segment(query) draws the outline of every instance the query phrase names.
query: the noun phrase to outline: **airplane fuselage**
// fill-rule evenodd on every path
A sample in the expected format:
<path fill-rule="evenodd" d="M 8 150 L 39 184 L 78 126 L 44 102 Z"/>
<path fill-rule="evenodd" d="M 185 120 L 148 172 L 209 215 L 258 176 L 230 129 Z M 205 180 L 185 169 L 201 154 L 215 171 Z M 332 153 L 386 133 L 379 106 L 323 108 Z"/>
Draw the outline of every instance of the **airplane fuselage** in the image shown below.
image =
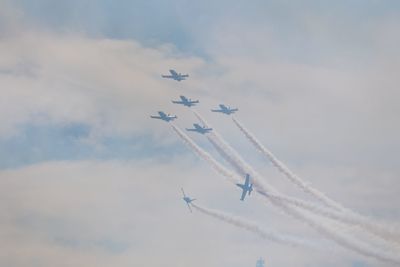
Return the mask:
<path fill-rule="evenodd" d="M 224 106 L 226 105 L 221 104 L 219 105 L 220 109 L 214 110 L 210 110 L 213 112 L 218 112 L 228 115 L 232 114 L 237 111 L 239 110 L 236 108 L 231 108 Z"/>
<path fill-rule="evenodd" d="M 243 201 L 245 199 L 246 195 L 250 195 L 253 190 L 253 184 L 250 183 L 250 177 L 247 173 L 246 177 L 245 182 L 244 184 L 235 184 L 242 189 L 242 194 L 240 200 Z"/>
<path fill-rule="evenodd" d="M 180 96 L 181 101 L 174 101 L 173 99 L 172 103 L 177 104 L 181 104 L 188 107 L 194 106 L 198 103 L 200 102 L 197 100 L 194 101 L 184 96 Z"/>
<path fill-rule="evenodd" d="M 150 116 L 151 118 L 156 119 L 160 119 L 167 122 L 172 121 L 177 118 L 177 116 L 173 116 L 165 114 L 165 113 L 161 111 L 157 113 L 159 113 L 159 116 Z"/>
<path fill-rule="evenodd" d="M 182 187 L 181 189 L 183 196 L 183 198 L 182 198 L 186 203 L 191 213 L 192 211 L 191 207 L 190 207 L 192 202 L 197 199 L 193 199 L 187 196 L 186 195 Z"/>
<path fill-rule="evenodd" d="M 174 70 L 173 69 L 169 70 L 169 71 L 171 75 L 162 75 L 163 78 L 168 78 L 181 82 L 179 81 L 186 80 L 187 76 L 188 78 L 189 76 L 188 74 L 184 74 L 178 73 Z"/>
<path fill-rule="evenodd" d="M 192 199 L 188 197 L 183 197 L 183 200 L 188 204 L 189 204 L 195 199 Z"/>
<path fill-rule="evenodd" d="M 213 130 L 211 129 L 213 128 L 206 128 L 204 125 L 203 127 L 196 123 L 192 125 L 195 127 L 192 129 L 186 129 L 187 131 L 191 131 L 200 133 L 201 134 L 205 134 Z"/>

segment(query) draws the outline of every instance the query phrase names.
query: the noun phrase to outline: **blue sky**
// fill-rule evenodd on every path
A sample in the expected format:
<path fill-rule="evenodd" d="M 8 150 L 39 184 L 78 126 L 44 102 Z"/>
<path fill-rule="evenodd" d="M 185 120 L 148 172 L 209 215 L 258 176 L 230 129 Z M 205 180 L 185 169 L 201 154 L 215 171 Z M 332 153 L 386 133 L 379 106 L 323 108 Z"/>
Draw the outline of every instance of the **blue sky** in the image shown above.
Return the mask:
<path fill-rule="evenodd" d="M 251 266 L 259 256 L 266 257 L 269 266 L 293 266 L 292 259 L 300 266 L 375 266 L 380 263 L 332 244 L 335 253 L 318 252 L 305 248 L 295 248 L 278 245 L 196 213 L 188 215 L 180 198 L 180 187 L 185 187 L 205 204 L 258 222 L 265 227 L 328 242 L 305 224 L 285 216 L 254 198 L 238 206 L 237 190 L 220 179 L 205 162 L 198 159 L 181 141 L 167 125 L 148 117 L 160 110 L 178 115 L 177 126 L 187 128 L 196 120 L 191 112 L 170 102 L 182 94 L 201 101 L 197 109 L 240 154 L 283 192 L 297 197 L 311 199 L 290 184 L 257 153 L 228 118 L 209 113 L 209 109 L 221 103 L 239 107 L 238 117 L 265 144 L 296 172 L 328 195 L 346 206 L 374 218 L 394 223 L 399 220 L 399 164 L 397 155 L 400 148 L 398 119 L 399 109 L 398 76 L 400 39 L 398 35 L 400 4 L 396 1 L 226 1 L 82 1 L 19 0 L 0 2 L 0 80 L 5 91 L 0 103 L 0 187 L 3 200 L 0 209 L 5 215 L 0 230 L 9 246 L 0 256 L 0 263 L 9 266 L 55 266 L 62 262 L 62 266 L 161 266 Z M 179 83 L 159 77 L 171 68 L 190 73 L 190 79 Z M 221 158 L 204 137 L 189 135 L 201 146 L 222 162 Z"/>
<path fill-rule="evenodd" d="M 298 4 L 281 1 L 256 1 L 249 3 L 240 2 L 228 3 L 223 1 L 213 2 L 189 3 L 185 1 L 164 2 L 156 1 L 119 1 L 117 5 L 112 1 L 17 1 L 13 5 L 23 13 L 23 22 L 35 28 L 64 33 L 79 33 L 95 38 L 106 38 L 127 40 L 132 39 L 146 46 L 155 47 L 165 44 L 171 44 L 181 56 L 190 55 L 213 61 L 215 57 L 215 35 L 220 26 L 227 27 L 240 25 L 239 31 L 250 29 L 271 32 L 275 43 L 269 46 L 274 61 L 316 65 L 325 67 L 336 63 L 335 57 L 339 58 L 340 67 L 349 68 L 356 68 L 358 64 L 372 63 L 371 56 L 376 52 L 368 34 L 372 24 L 385 18 L 395 16 L 398 6 L 397 1 L 387 1 L 383 3 L 375 1 L 330 2 L 325 0 L 320 2 L 306 1 Z M 60 130 L 55 126 L 44 123 L 43 126 L 19 126 L 28 138 L 33 138 L 38 130 L 48 132 L 46 147 L 51 147 L 51 143 L 63 138 L 64 147 L 73 146 L 79 141 L 77 136 L 70 136 L 68 131 Z M 41 154 L 48 154 L 41 157 L 47 159 L 53 157 L 67 159 L 81 157 L 81 153 L 55 152 L 43 147 Z M 231 51 L 239 55 L 258 48 L 259 44 L 249 44 L 245 42 L 239 51 Z M 320 19 L 321 27 L 317 35 L 310 26 L 308 19 Z M 1 142 L 5 149 L 11 145 L 22 146 L 21 141 L 6 139 Z M 88 157 L 96 157 L 95 152 L 91 152 L 85 147 L 75 147 Z M 5 167 L 20 164 L 11 159 L 1 163 Z M 112 145 L 107 145 L 110 154 L 117 155 Z M 123 153 L 128 157 L 132 157 L 134 153 Z M 24 163 L 37 161 L 21 159 Z M 344 25 L 358 25 L 355 27 L 348 27 Z M 27 158 L 33 157 L 21 152 Z M 132 142 L 130 137 L 124 141 Z M 265 93 L 264 89 L 257 93 Z M 352 60 L 344 59 L 350 56 Z M 85 124 L 81 127 L 91 127 Z M 249 58 L 254 56 L 249 53 Z M 116 144 L 115 149 L 120 149 Z M 154 149 L 154 154 L 158 154 Z"/>
<path fill-rule="evenodd" d="M 297 3 L 293 3 L 286 1 L 253 1 L 249 3 L 242 1 L 205 1 L 193 3 L 185 1 L 174 1 L 170 2 L 156 1 L 120 1 L 116 4 L 112 1 L 105 0 L 97 1 L 56 1 L 41 0 L 33 2 L 18 0 L 17 4 L 23 10 L 27 20 L 47 29 L 66 32 L 73 31 L 83 32 L 90 35 L 118 39 L 134 39 L 148 45 L 171 43 L 183 52 L 205 55 L 209 52 L 207 48 L 210 36 L 214 33 L 215 26 L 226 20 L 233 25 L 240 24 L 244 26 L 267 28 L 271 29 L 278 38 L 280 44 L 284 46 L 285 53 L 294 50 L 289 56 L 298 57 L 301 51 L 306 52 L 311 49 L 314 56 L 322 56 L 327 52 L 318 50 L 341 45 L 363 45 L 358 48 L 363 49 L 368 49 L 368 31 L 373 24 L 385 17 L 396 16 L 399 6 L 398 1 L 336 1 L 332 3 L 328 1 L 304 1 Z M 320 19 L 330 31 L 326 32 L 326 36 L 317 36 L 310 32 L 307 23 L 307 17 Z M 292 41 L 296 41 L 296 46 L 287 45 Z M 356 27 L 345 27 L 350 24 L 358 25 Z"/>

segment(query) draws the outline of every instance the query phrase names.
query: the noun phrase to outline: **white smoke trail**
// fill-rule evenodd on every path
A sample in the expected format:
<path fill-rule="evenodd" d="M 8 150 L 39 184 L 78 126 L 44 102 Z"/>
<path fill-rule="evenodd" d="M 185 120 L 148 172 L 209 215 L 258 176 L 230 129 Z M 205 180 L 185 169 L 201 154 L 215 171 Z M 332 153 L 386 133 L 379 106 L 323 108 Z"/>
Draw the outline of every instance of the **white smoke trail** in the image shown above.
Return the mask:
<path fill-rule="evenodd" d="M 235 173 L 232 172 L 226 168 L 212 157 L 212 156 L 201 148 L 188 136 L 181 130 L 178 127 L 171 123 L 172 128 L 185 143 L 202 159 L 210 164 L 214 169 L 215 170 L 226 178 L 227 178 L 232 182 L 236 183 L 236 182 L 240 181 Z"/>
<path fill-rule="evenodd" d="M 316 206 L 311 206 L 304 202 L 303 203 L 299 202 L 295 204 L 307 209 L 314 211 L 324 216 L 339 220 L 346 223 L 354 224 L 363 228 L 388 241 L 400 243 L 400 232 L 392 227 L 394 226 L 386 225 L 371 220 L 371 219 L 345 208 L 316 189 L 312 187 L 306 182 L 296 175 L 283 163 L 277 159 L 275 155 L 261 144 L 254 135 L 249 132 L 236 118 L 231 118 L 236 125 L 247 138 L 256 148 L 258 150 L 270 160 L 274 166 L 288 178 L 292 182 L 328 206 L 342 212 L 329 211 L 325 209 L 322 209 Z"/>
<path fill-rule="evenodd" d="M 246 219 L 240 218 L 224 212 L 213 209 L 210 209 L 200 205 L 192 203 L 193 207 L 204 214 L 220 220 L 235 226 L 253 233 L 264 239 L 267 239 L 276 242 L 288 245 L 294 246 L 305 247 L 303 246 L 311 247 L 315 249 L 320 249 L 320 247 L 317 247 L 316 244 L 309 241 L 304 240 L 300 238 L 282 234 L 270 231 L 263 229 L 257 224 Z"/>
<path fill-rule="evenodd" d="M 287 213 L 298 219 L 303 221 L 316 230 L 325 236 L 332 239 L 337 243 L 345 247 L 362 254 L 380 260 L 393 263 L 400 264 L 400 260 L 396 256 L 383 252 L 379 253 L 372 249 L 368 249 L 365 245 L 347 236 L 341 235 L 331 228 L 315 220 L 314 218 L 305 216 L 303 212 L 295 207 L 286 202 L 282 202 L 282 199 L 276 198 L 276 196 L 283 196 L 276 189 L 271 186 L 264 183 L 259 179 L 259 175 L 246 163 L 244 161 L 237 152 L 224 141 L 214 130 L 208 137 L 213 139 L 215 145 L 219 146 L 218 152 L 223 151 L 224 154 L 228 155 L 231 159 L 229 163 L 233 163 L 235 168 L 240 168 L 242 172 L 249 173 L 253 179 L 252 181 L 258 192 L 264 192 L 266 197 L 274 204 L 282 208 Z M 205 126 L 210 127 L 210 126 L 195 110 L 194 113 Z"/>
<path fill-rule="evenodd" d="M 295 218 L 303 221 L 323 235 L 333 240 L 338 244 L 350 249 L 363 255 L 371 257 L 383 261 L 398 264 L 400 265 L 400 259 L 390 254 L 388 255 L 384 252 L 377 252 L 360 243 L 355 240 L 343 235 L 341 235 L 333 229 L 310 217 L 308 217 L 300 210 L 298 210 L 277 198 L 268 197 L 268 192 L 263 195 L 275 205 L 283 209 L 287 213 Z M 183 132 L 173 124 L 171 125 L 174 130 L 185 142 L 191 148 L 204 160 L 212 165 L 214 169 L 224 176 L 230 179 L 230 181 L 235 182 L 238 180 L 238 176 L 228 170 L 220 164 L 210 155 L 198 146 Z"/>
<path fill-rule="evenodd" d="M 396 249 L 400 249 L 396 242 L 400 242 L 399 241 L 397 236 L 389 236 L 387 230 L 380 225 L 376 224 L 365 218 L 354 214 L 347 214 L 343 213 L 333 210 L 329 210 L 326 208 L 313 203 L 280 194 L 268 193 L 263 191 L 257 190 L 257 192 L 266 197 L 274 198 L 278 200 L 312 212 L 315 214 L 347 224 L 356 226 L 368 231 L 365 233 L 371 234 L 371 233 L 387 242 L 394 242 Z M 380 242 L 380 239 L 375 241 Z"/>
<path fill-rule="evenodd" d="M 231 165 L 240 176 L 244 177 L 247 174 L 245 173 L 244 173 L 242 168 L 231 158 L 225 151 L 221 149 L 219 145 L 214 141 L 214 139 L 207 136 L 207 138 L 209 141 L 218 152 L 223 159 Z"/>
<path fill-rule="evenodd" d="M 346 235 L 341 234 L 336 230 L 322 223 L 317 221 L 305 213 L 298 210 L 281 202 L 276 202 L 276 198 L 271 201 L 276 205 L 281 207 L 282 209 L 295 218 L 300 220 L 306 223 L 311 227 L 318 231 L 322 235 L 334 241 L 338 244 L 353 251 L 365 256 L 373 258 L 387 263 L 394 264 L 400 266 L 400 258 L 398 253 L 390 251 L 386 251 L 378 250 L 377 246 L 372 247 L 368 245 Z"/>
<path fill-rule="evenodd" d="M 336 219 L 346 223 L 356 223 L 357 220 L 343 214 L 326 209 L 322 207 L 309 202 L 275 193 L 262 190 L 256 190 L 261 194 L 271 199 L 273 198 L 286 203 L 294 205 L 298 207 L 303 208 L 316 213 L 320 215 L 328 217 L 332 219 Z M 232 182 L 237 183 L 242 181 L 242 178 L 237 175 L 229 170 L 217 161 L 208 153 L 201 148 L 195 143 L 182 131 L 177 127 L 172 124 L 171 125 L 174 130 L 185 142 L 190 147 L 194 150 L 196 154 L 200 156 L 204 160 L 210 164 L 217 172 L 221 174 Z M 209 138 L 210 141 L 221 155 L 224 159 L 228 159 L 231 164 L 235 164 L 235 161 L 230 160 L 229 155 L 225 153 L 213 139 Z M 241 173 L 243 173 L 242 169 L 236 165 L 235 168 Z"/>
<path fill-rule="evenodd" d="M 207 136 L 209 141 L 213 144 L 219 154 L 229 163 L 242 175 L 245 173 L 250 173 L 256 187 L 258 187 L 260 192 L 268 192 L 269 197 L 277 198 L 281 201 L 303 208 L 318 214 L 344 223 L 351 224 L 361 227 L 368 231 L 385 240 L 391 242 L 399 242 L 400 238 L 399 234 L 394 231 L 393 228 L 375 223 L 369 219 L 357 214 L 353 212 L 340 212 L 336 210 L 327 209 L 309 202 L 279 194 L 276 189 L 271 186 L 261 182 L 259 178 L 261 176 L 250 167 L 230 145 L 226 143 L 220 135 L 215 130 Z M 207 127 L 211 127 L 207 121 L 199 114 L 197 112 L 193 111 L 196 117 Z"/>
<path fill-rule="evenodd" d="M 241 157 L 236 151 L 232 149 L 230 145 L 226 143 L 223 139 L 217 132 L 214 128 L 210 133 L 207 134 L 207 138 L 221 155 L 229 163 L 237 170 L 239 174 L 243 176 L 248 173 L 250 174 L 252 169 Z M 194 109 L 193 111 L 194 115 L 199 119 L 204 126 L 210 127 L 209 123 L 198 113 Z M 254 170 L 253 173 L 254 176 Z"/>
<path fill-rule="evenodd" d="M 328 206 L 340 211 L 344 211 L 345 209 L 343 206 L 336 202 L 326 196 L 321 192 L 312 187 L 306 182 L 292 172 L 280 161 L 276 158 L 274 154 L 262 145 L 239 121 L 232 117 L 232 119 L 235 124 L 240 130 L 247 138 L 256 148 L 258 150 L 271 161 L 271 163 L 291 181 L 306 192 L 310 194 Z"/>

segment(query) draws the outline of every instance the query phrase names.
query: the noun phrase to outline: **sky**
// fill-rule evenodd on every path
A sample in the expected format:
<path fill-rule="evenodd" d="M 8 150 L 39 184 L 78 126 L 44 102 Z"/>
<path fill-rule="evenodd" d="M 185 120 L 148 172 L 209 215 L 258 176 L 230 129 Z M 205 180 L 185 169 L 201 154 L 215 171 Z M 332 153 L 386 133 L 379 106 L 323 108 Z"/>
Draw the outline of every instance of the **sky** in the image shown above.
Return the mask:
<path fill-rule="evenodd" d="M 239 108 L 237 118 L 295 172 L 332 198 L 347 207 L 379 220 L 396 224 L 400 219 L 399 151 L 400 147 L 398 71 L 400 64 L 400 5 L 398 1 L 199 1 L 55 0 L 0 0 L 0 135 L 0 232 L 1 238 L 0 265 L 14 267 L 41 266 L 162 266 L 225 267 L 254 266 L 257 258 L 264 257 L 267 267 L 382 266 L 380 262 L 347 250 L 324 238 L 305 224 L 252 197 L 243 202 L 238 201 L 240 192 L 185 146 L 168 124 L 149 118 L 161 110 L 177 115 L 176 125 L 186 129 L 197 120 L 189 109 L 170 103 L 182 94 L 201 101 L 196 108 L 227 141 L 272 184 L 285 193 L 306 199 L 311 199 L 290 183 L 255 150 L 228 117 L 209 112 L 220 103 Z M 278 244 L 196 212 L 190 214 L 181 198 L 181 186 L 202 205 L 255 221 L 267 229 L 312 239 L 333 248 L 333 252 Z M 160 78 L 171 68 L 191 75 L 187 81 L 178 82 Z M 225 164 L 204 136 L 189 134 L 199 145 Z"/>

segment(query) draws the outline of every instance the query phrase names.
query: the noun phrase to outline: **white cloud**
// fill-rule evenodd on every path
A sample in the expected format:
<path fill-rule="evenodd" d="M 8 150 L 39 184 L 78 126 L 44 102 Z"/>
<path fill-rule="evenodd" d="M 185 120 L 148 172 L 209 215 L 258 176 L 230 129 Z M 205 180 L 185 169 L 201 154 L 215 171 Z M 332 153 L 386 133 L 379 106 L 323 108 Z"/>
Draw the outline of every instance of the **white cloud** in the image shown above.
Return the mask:
<path fill-rule="evenodd" d="M 198 58 L 179 58 L 168 45 L 155 49 L 145 48 L 135 41 L 123 41 L 103 39 L 93 39 L 75 35 L 61 35 L 38 32 L 29 32 L 2 40 L 0 51 L 1 56 L 0 67 L 2 71 L 0 78 L 3 86 L 8 89 L 3 93 L 1 104 L 1 123 L 0 134 L 4 136 L 12 133 L 16 126 L 30 122 L 41 121 L 56 123 L 76 122 L 89 124 L 98 135 L 106 134 L 123 135 L 142 134 L 148 131 L 156 122 L 149 120 L 149 115 L 161 109 L 171 110 L 170 100 L 179 94 L 180 85 L 161 79 L 160 74 L 172 67 L 191 72 L 205 64 Z"/>
<path fill-rule="evenodd" d="M 264 205 L 257 205 L 254 198 L 249 200 L 250 206 L 237 207 L 237 203 L 228 200 L 238 199 L 237 192 L 202 164 L 195 166 L 189 161 L 180 158 L 168 163 L 158 163 L 154 169 L 154 162 L 49 162 L 19 169 L 0 172 L 1 198 L 0 210 L 2 214 L 0 233 L 2 249 L 0 259 L 0 264 L 10 266 L 32 266 L 33 263 L 39 266 L 74 266 L 78 265 L 101 266 L 129 266 L 136 265 L 159 266 L 163 264 L 169 266 L 202 266 L 206 264 L 210 266 L 241 266 L 245 263 L 254 261 L 259 255 L 265 255 L 268 260 L 284 266 L 295 260 L 299 266 L 314 264 L 323 258 L 325 262 L 338 263 L 348 260 L 347 256 L 342 260 L 343 252 L 329 256 L 328 253 L 297 249 L 291 252 L 291 258 L 281 257 L 289 247 L 268 242 L 197 213 L 189 214 L 181 198 L 179 187 L 184 186 L 188 194 L 199 198 L 200 203 L 207 203 L 212 207 L 230 206 L 239 214 L 250 213 L 246 216 L 250 219 L 256 217 L 269 229 L 293 228 L 293 223 L 282 221 L 282 217 L 268 211 Z M 308 232 L 302 227 L 294 226 L 304 234 Z"/>

